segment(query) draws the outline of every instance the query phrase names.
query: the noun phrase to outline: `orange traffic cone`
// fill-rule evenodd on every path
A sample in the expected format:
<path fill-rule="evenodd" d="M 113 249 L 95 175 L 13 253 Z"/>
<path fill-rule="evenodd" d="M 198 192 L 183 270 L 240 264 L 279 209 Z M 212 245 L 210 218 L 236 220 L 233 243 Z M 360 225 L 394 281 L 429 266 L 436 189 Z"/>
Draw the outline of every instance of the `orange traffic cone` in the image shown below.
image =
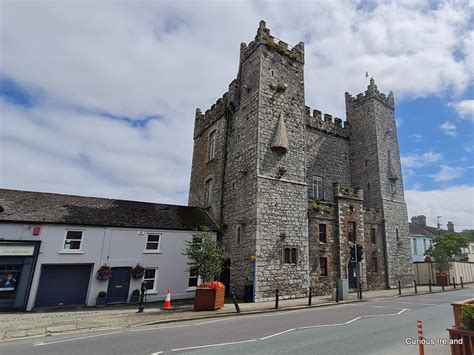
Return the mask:
<path fill-rule="evenodd" d="M 167 292 L 163 308 L 164 310 L 168 310 L 172 309 L 171 302 L 170 288 L 169 290 L 168 288 Z"/>

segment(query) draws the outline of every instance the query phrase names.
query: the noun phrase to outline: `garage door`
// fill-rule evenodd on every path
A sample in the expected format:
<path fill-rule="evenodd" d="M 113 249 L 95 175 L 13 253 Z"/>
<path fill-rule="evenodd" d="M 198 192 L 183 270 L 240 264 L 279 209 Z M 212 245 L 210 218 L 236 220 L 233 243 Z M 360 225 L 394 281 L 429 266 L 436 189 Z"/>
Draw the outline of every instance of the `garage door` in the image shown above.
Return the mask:
<path fill-rule="evenodd" d="M 85 265 L 42 265 L 39 285 L 36 298 L 35 307 L 39 307 L 65 305 L 85 304 L 88 290 L 91 273 L 91 269 L 92 265 Z"/>

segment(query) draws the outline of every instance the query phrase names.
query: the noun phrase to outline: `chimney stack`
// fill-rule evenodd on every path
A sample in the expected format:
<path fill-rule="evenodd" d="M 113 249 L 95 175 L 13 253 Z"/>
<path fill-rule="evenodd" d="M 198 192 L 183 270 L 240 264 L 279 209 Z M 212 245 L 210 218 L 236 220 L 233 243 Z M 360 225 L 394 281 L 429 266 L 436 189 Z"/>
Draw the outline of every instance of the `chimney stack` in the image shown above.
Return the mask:
<path fill-rule="evenodd" d="M 448 232 L 455 232 L 454 227 L 454 226 L 453 222 L 449 221 L 447 223 L 447 228 Z"/>
<path fill-rule="evenodd" d="M 415 216 L 411 218 L 411 223 L 422 226 L 426 227 L 426 216 L 422 215 L 418 215 L 420 216 Z"/>

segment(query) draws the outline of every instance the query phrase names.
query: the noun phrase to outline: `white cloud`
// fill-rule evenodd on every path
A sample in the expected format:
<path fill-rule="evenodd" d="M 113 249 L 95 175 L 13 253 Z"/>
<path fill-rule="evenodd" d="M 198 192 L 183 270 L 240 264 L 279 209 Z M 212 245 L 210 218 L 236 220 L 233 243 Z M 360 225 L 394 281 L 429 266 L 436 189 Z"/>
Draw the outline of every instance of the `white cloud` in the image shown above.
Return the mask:
<path fill-rule="evenodd" d="M 464 171 L 464 169 L 455 167 L 455 168 L 443 165 L 442 165 L 438 173 L 432 175 L 434 181 L 443 183 L 446 182 L 456 179 L 462 176 Z"/>
<path fill-rule="evenodd" d="M 474 121 L 474 100 L 464 100 L 458 102 L 450 103 L 449 106 L 453 107 L 458 113 L 461 118 L 469 120 Z"/>
<path fill-rule="evenodd" d="M 418 168 L 422 167 L 438 162 L 442 159 L 442 154 L 438 153 L 434 153 L 434 152 L 430 150 L 422 154 L 412 154 L 406 155 L 401 157 L 401 163 L 404 168 Z"/>
<path fill-rule="evenodd" d="M 455 125 L 448 121 L 445 122 L 439 126 L 439 128 L 445 135 L 453 137 L 456 136 L 457 132 L 457 128 Z"/>
<path fill-rule="evenodd" d="M 418 143 L 422 141 L 423 139 L 423 135 L 415 133 L 410 136 L 414 141 Z"/>
<path fill-rule="evenodd" d="M 409 217 L 419 215 L 423 215 L 427 216 L 427 223 L 435 227 L 437 222 L 436 216 L 442 216 L 441 222 L 445 226 L 448 221 L 452 221 L 455 225 L 457 231 L 464 229 L 474 229 L 474 217 L 472 213 L 474 209 L 474 187 L 463 185 L 454 186 L 444 189 L 425 191 L 421 191 L 414 189 L 405 191 L 405 195 L 407 204 Z"/>

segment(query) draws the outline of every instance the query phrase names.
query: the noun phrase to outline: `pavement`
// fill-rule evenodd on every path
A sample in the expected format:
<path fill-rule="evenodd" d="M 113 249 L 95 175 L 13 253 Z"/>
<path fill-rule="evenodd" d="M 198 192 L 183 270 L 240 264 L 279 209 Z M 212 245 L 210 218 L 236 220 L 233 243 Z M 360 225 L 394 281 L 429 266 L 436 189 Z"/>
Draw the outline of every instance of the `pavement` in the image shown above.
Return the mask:
<path fill-rule="evenodd" d="M 86 307 L 58 310 L 51 309 L 17 313 L 1 313 L 0 318 L 0 341 L 6 341 L 18 339 L 56 335 L 137 327 L 147 325 L 219 317 L 225 317 L 237 314 L 232 300 L 226 300 L 225 306 L 219 310 L 194 312 L 192 300 L 187 301 L 172 301 L 173 310 L 161 310 L 162 303 L 150 303 L 145 305 L 145 312 L 136 314 L 137 306 L 129 305 L 118 305 L 102 307 Z M 284 299 L 279 301 L 279 309 L 275 311 L 275 301 L 254 303 L 239 303 L 241 311 L 239 315 L 254 314 L 328 306 L 337 304 L 327 296 L 312 297 L 312 305 L 308 307 L 308 299 Z M 374 300 L 393 297 L 400 297 L 397 289 L 387 290 L 369 291 L 363 293 L 363 300 Z M 351 293 L 348 300 L 339 302 L 341 304 L 359 302 L 355 293 Z M 442 292 L 455 291 L 452 286 L 446 287 L 446 291 L 441 291 L 441 287 L 432 286 L 433 294 Z M 415 295 L 414 288 L 402 288 L 402 296 Z M 418 286 L 418 294 L 429 294 L 428 286 Z M 469 285 L 464 285 L 464 289 L 468 289 Z"/>

